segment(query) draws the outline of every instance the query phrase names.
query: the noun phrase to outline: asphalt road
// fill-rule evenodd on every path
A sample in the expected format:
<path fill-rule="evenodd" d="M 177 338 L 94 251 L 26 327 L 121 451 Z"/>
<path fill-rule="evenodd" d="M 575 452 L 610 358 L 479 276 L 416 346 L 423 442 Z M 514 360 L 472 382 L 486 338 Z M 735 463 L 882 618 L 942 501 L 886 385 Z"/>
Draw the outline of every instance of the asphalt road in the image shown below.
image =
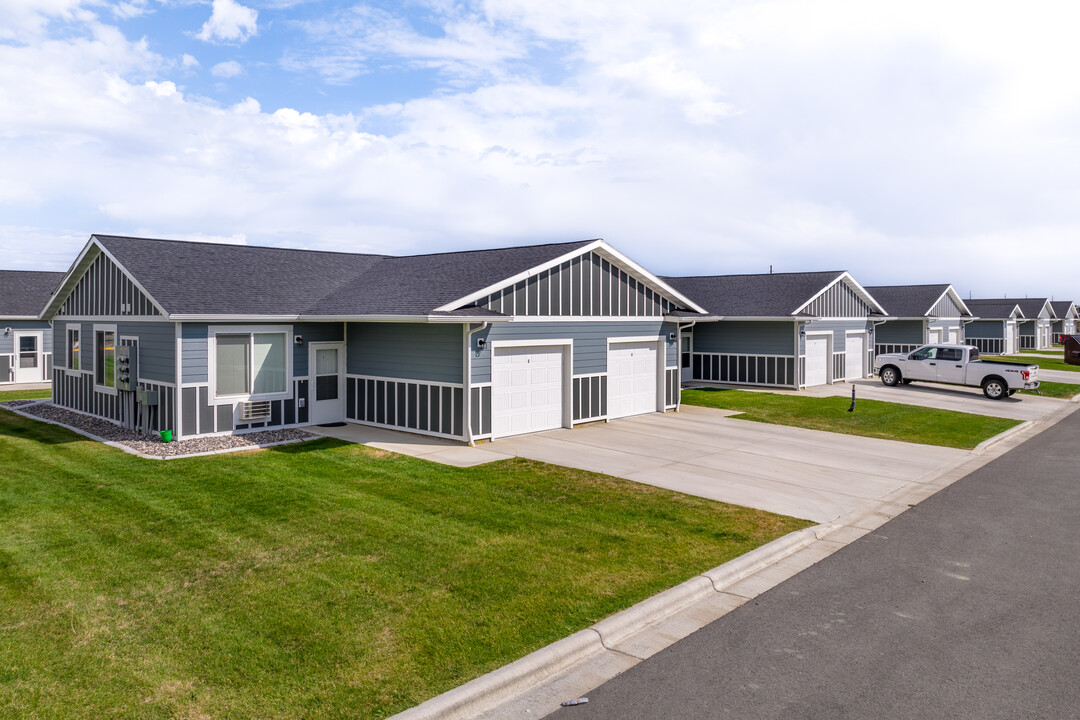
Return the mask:
<path fill-rule="evenodd" d="M 759 718 L 960 719 L 1080 718 L 1080 411 L 828 558 L 589 693 L 590 703 L 557 711 L 554 720 Z"/>

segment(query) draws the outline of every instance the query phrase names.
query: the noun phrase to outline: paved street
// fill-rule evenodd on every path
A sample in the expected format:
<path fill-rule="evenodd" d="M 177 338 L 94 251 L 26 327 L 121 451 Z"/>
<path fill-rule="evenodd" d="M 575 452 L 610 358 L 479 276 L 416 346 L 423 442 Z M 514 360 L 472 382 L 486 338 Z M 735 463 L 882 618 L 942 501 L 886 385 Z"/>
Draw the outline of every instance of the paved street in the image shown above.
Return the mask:
<path fill-rule="evenodd" d="M 591 692 L 589 705 L 561 709 L 551 716 L 557 720 L 759 718 L 1080 718 L 1080 565 L 1080 413 L 1073 413 L 1051 428 L 841 550 Z"/>

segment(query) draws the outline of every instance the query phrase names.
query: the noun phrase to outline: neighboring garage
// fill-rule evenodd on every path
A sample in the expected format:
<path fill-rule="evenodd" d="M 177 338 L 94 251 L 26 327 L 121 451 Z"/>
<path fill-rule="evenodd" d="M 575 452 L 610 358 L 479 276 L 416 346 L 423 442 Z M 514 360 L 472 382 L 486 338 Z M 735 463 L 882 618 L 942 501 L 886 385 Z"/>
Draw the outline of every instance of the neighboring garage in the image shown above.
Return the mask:
<path fill-rule="evenodd" d="M 710 382 L 798 388 L 866 377 L 870 374 L 873 325 L 871 319 L 884 316 L 884 310 L 874 297 L 845 271 L 663 278 L 666 282 L 705 306 L 709 317 L 701 318 L 682 312 L 681 331 L 683 382 Z"/>
<path fill-rule="evenodd" d="M 492 410 L 493 436 L 506 436 L 552 429 L 564 426 L 565 388 L 563 380 L 568 345 L 494 347 L 492 359 Z"/>
<path fill-rule="evenodd" d="M 964 322 L 972 321 L 972 314 L 952 285 L 946 284 L 930 285 L 874 286 L 866 288 L 884 307 L 889 316 L 875 330 L 875 354 L 910 352 L 923 344 L 960 344 Z"/>

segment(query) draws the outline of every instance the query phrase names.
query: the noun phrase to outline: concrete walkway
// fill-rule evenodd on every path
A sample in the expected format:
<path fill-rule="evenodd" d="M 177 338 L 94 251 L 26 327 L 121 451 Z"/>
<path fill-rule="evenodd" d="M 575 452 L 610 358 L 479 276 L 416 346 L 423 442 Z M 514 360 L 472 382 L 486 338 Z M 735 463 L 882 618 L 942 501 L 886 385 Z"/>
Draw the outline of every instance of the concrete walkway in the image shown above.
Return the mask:
<path fill-rule="evenodd" d="M 970 454 L 963 450 L 905 443 L 729 419 L 729 412 L 685 405 L 680 413 L 651 414 L 580 427 L 506 438 L 472 448 L 449 441 L 350 424 L 340 428 L 306 428 L 324 435 L 463 468 L 517 456 L 612 475 L 697 496 L 823 522 L 874 506 L 900 489 L 919 484 L 922 478 L 963 461 Z"/>
<path fill-rule="evenodd" d="M 51 383 L 47 382 L 41 382 L 37 383 L 16 383 L 0 385 L 0 392 L 32 390 L 51 390 Z"/>

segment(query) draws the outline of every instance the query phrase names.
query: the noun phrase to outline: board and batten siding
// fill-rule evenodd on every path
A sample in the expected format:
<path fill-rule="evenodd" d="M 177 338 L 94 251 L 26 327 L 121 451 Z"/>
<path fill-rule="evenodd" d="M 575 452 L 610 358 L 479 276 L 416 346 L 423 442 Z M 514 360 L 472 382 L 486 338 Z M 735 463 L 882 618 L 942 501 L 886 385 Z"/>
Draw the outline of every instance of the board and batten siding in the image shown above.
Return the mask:
<path fill-rule="evenodd" d="M 471 374 L 473 383 L 487 383 L 491 381 L 491 342 L 501 342 L 551 340 L 573 340 L 572 375 L 593 375 L 607 372 L 607 359 L 608 339 L 614 337 L 634 337 L 664 339 L 666 367 L 678 367 L 677 343 L 668 340 L 668 335 L 676 330 L 676 325 L 658 320 L 650 321 L 524 322 L 500 323 L 494 324 L 472 336 L 471 359 Z M 482 348 L 476 347 L 479 338 L 484 338 L 486 345 Z"/>
<path fill-rule="evenodd" d="M 946 294 L 936 303 L 930 311 L 929 315 L 942 318 L 960 318 L 963 314 L 960 308 L 950 295 Z"/>
<path fill-rule="evenodd" d="M 160 313 L 149 298 L 137 288 L 129 276 L 104 254 L 99 254 L 86 269 L 56 313 L 58 319 L 68 316 L 79 317 L 99 316 L 118 317 L 122 316 L 145 317 L 161 317 Z"/>
<path fill-rule="evenodd" d="M 501 313 L 516 316 L 570 316 L 661 317 L 676 307 L 676 303 L 660 291 L 637 279 L 631 274 L 597 253 L 590 252 L 538 273 L 500 290 L 478 301 L 475 305 Z"/>
<path fill-rule="evenodd" d="M 835 318 L 866 318 L 874 311 L 846 282 L 839 282 L 834 284 L 808 305 L 804 312 L 812 316 Z"/>
<path fill-rule="evenodd" d="M 461 324 L 379 323 L 349 323 L 347 327 L 347 371 L 349 375 L 447 383 L 461 383 L 463 379 L 463 330 Z"/>

